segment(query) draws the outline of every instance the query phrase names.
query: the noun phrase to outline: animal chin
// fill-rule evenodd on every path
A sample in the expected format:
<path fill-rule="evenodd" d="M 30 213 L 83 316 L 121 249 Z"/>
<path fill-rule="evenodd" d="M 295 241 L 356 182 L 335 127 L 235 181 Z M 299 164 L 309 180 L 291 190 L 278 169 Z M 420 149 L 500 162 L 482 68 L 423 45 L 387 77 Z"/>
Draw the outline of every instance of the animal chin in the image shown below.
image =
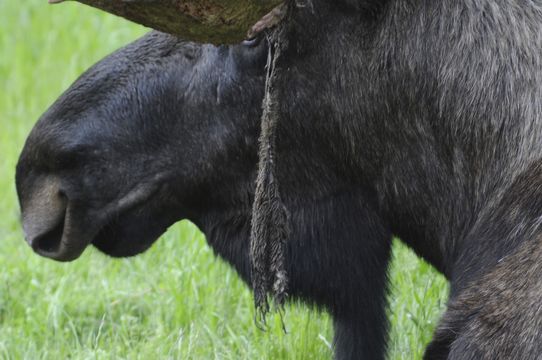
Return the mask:
<path fill-rule="evenodd" d="M 113 257 L 127 257 L 136 255 L 146 251 L 167 229 L 168 227 L 153 221 L 148 217 L 141 219 L 139 215 L 134 212 L 129 212 L 114 219 L 104 226 L 92 241 L 92 245 L 102 252 Z"/>
<path fill-rule="evenodd" d="M 167 230 L 167 226 L 162 226 L 153 222 L 140 218 L 138 209 L 131 209 L 98 223 L 90 224 L 83 224 L 84 220 L 90 216 L 82 216 L 81 222 L 72 221 L 68 210 L 65 216 L 47 231 L 37 237 L 30 242 L 33 249 L 39 255 L 59 261 L 71 261 L 77 259 L 90 243 L 101 251 L 113 257 L 124 257 L 136 255 L 148 249 L 153 242 L 163 233 Z"/>
<path fill-rule="evenodd" d="M 56 195 L 58 191 L 39 192 L 29 203 L 23 211 L 23 226 L 25 230 L 27 242 L 39 255 L 59 261 L 71 261 L 76 259 L 81 255 L 88 245 L 92 243 L 105 252 L 113 256 L 128 256 L 144 251 L 166 228 L 158 220 L 157 225 L 148 222 L 148 214 L 142 218 L 142 213 L 137 206 L 148 200 L 157 191 L 157 186 L 146 184 L 138 187 L 120 199 L 106 206 L 98 211 L 86 209 L 84 203 L 80 201 L 72 202 L 62 195 Z M 144 230 L 146 226 L 154 231 Z"/>

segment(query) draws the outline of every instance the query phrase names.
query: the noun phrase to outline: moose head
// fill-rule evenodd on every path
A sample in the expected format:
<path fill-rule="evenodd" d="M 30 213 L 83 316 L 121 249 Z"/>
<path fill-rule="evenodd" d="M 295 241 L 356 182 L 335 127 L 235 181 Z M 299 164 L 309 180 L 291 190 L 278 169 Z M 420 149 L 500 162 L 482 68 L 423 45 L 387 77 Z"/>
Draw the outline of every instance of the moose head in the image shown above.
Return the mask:
<path fill-rule="evenodd" d="M 74 260 L 90 243 L 112 256 L 133 255 L 144 251 L 172 224 L 182 218 L 201 219 L 202 211 L 234 211 L 236 206 L 250 206 L 249 200 L 237 197 L 250 196 L 257 155 L 256 141 L 258 132 L 264 81 L 264 66 L 267 54 L 266 42 L 259 37 L 235 46 L 198 45 L 163 33 L 153 32 L 101 61 L 86 72 L 62 95 L 40 119 L 29 136 L 17 167 L 16 181 L 22 212 L 23 225 L 27 241 L 38 254 L 60 261 Z"/>

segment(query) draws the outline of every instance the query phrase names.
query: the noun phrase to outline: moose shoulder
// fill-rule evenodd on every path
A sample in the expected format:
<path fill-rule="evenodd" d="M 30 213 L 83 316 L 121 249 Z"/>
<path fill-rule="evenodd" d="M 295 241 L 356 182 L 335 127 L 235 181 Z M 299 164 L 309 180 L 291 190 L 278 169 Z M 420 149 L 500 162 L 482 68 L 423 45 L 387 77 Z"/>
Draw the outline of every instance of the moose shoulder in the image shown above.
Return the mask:
<path fill-rule="evenodd" d="M 535 2 L 476 0 L 410 1 L 312 0 L 304 6 L 293 6 L 284 27 L 287 40 L 277 71 L 278 113 L 276 177 L 291 226 L 286 252 L 290 296 L 327 309 L 335 321 L 335 358 L 383 358 L 386 335 L 385 305 L 386 275 L 392 233 L 400 238 L 447 276 L 451 283 L 450 306 L 425 357 L 429 359 L 484 359 L 514 356 L 520 359 L 534 359 L 542 353 L 542 312 L 536 295 L 541 293 L 540 219 L 542 207 L 542 58 L 542 7 Z M 41 118 L 27 140 L 17 168 L 17 185 L 27 240 L 38 254 L 64 261 L 76 259 L 90 243 L 112 256 L 128 256 L 144 251 L 171 224 L 184 217 L 198 224 L 217 253 L 231 263 L 245 280 L 250 282 L 249 241 L 261 108 L 264 91 L 267 44 L 262 36 L 239 45 L 216 47 L 185 42 L 165 34 L 152 33 L 107 58 L 86 72 Z"/>

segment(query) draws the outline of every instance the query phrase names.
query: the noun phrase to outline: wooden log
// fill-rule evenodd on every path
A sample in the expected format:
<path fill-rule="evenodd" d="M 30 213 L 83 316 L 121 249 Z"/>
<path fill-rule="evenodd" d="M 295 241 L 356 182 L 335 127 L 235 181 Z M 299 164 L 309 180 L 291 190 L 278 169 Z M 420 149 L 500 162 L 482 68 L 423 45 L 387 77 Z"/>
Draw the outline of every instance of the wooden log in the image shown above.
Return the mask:
<path fill-rule="evenodd" d="M 227 44 L 239 42 L 247 37 L 247 31 L 262 18 L 282 2 L 281 0 L 73 0 L 125 18 L 133 22 L 192 41 L 219 44 Z M 60 3 L 68 0 L 49 0 L 50 3 Z"/>

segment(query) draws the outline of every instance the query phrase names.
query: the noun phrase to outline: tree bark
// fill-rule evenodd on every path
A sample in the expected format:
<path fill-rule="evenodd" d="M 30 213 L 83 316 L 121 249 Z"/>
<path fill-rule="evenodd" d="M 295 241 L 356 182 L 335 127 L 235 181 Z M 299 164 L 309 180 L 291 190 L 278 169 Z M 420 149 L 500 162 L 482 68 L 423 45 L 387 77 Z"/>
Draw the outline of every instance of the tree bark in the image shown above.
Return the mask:
<path fill-rule="evenodd" d="M 255 23 L 281 3 L 281 0 L 74 0 L 79 2 L 108 12 L 145 26 L 181 37 L 187 40 L 218 44 L 226 44 L 240 42 L 247 36 L 247 32 Z M 49 0 L 50 4 L 64 2 L 64 0 Z"/>

